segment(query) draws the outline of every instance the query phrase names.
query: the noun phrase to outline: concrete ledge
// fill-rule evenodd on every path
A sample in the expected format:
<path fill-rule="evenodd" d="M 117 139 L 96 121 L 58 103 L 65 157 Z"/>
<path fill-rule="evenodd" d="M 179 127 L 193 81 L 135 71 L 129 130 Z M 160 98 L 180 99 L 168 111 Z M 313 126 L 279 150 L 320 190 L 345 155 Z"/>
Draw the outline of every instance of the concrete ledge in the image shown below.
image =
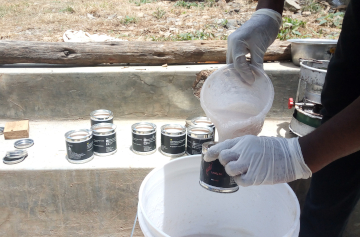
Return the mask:
<path fill-rule="evenodd" d="M 79 121 L 50 121 L 30 122 L 30 137 L 34 139 L 35 145 L 28 149 L 29 155 L 24 162 L 14 165 L 6 165 L 0 162 L 0 236 L 22 236 L 27 237 L 40 236 L 82 236 L 86 237 L 111 236 L 129 237 L 130 235 L 136 212 L 138 190 L 143 179 L 152 169 L 167 163 L 171 159 L 157 152 L 148 156 L 137 155 L 130 151 L 131 141 L 131 125 L 139 120 L 116 120 L 118 152 L 110 157 L 96 157 L 87 164 L 69 164 L 65 158 L 66 153 L 64 135 L 66 131 L 81 128 L 87 128 L 91 125 L 89 120 Z M 290 137 L 294 136 L 288 131 L 289 119 L 281 120 L 272 120 L 266 119 L 261 135 L 267 136 Z M 350 220 L 347 230 L 347 237 L 358 236 L 359 204 Z M 299 201 L 303 201 L 309 185 L 309 180 L 299 180 L 290 184 L 298 195 Z M 4 136 L 0 136 L 0 159 L 4 156 L 7 151 L 13 149 L 14 140 L 4 140 Z M 184 120 L 173 119 L 151 120 L 159 127 L 168 122 L 184 124 Z M 143 236 L 138 224 L 134 236 Z M 158 146 L 160 146 L 160 137 L 158 133 Z M 0 120 L 0 125 L 6 121 Z"/>
<path fill-rule="evenodd" d="M 101 108 L 105 108 L 113 111 L 116 118 L 182 118 L 203 114 L 199 101 L 192 93 L 192 85 L 199 71 L 207 69 L 215 69 L 222 66 L 217 64 L 173 66 L 164 67 L 158 66 L 128 66 L 68 67 L 48 65 L 20 65 L 6 65 L 0 66 L 0 98 L 1 118 L 41 120 L 52 119 L 75 119 L 88 118 L 91 111 Z M 266 63 L 264 67 L 266 72 L 272 80 L 275 88 L 275 97 L 273 107 L 268 116 L 274 118 L 283 118 L 290 117 L 292 113 L 287 107 L 287 99 L 296 95 L 298 80 L 299 68 L 290 63 Z"/>

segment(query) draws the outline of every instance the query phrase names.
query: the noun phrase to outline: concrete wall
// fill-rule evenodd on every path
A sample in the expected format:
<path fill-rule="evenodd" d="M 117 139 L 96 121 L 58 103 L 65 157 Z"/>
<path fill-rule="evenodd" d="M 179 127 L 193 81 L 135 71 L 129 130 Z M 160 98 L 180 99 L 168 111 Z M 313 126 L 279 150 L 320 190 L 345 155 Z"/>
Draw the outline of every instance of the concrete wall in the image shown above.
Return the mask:
<path fill-rule="evenodd" d="M 134 118 L 138 117 L 153 118 L 185 118 L 198 115 L 203 113 L 198 99 L 192 95 L 192 85 L 198 72 L 205 69 L 214 69 L 222 65 L 198 65 L 162 67 L 156 66 L 151 67 L 141 66 L 124 67 L 120 66 L 108 67 L 71 67 L 22 65 L 8 66 L 0 66 L 0 102 L 1 114 L 0 118 L 26 119 L 75 119 L 88 118 L 91 111 L 101 108 L 105 108 L 113 111 L 116 118 Z M 295 96 L 298 82 L 299 68 L 294 66 L 290 63 L 281 64 L 277 63 L 265 64 L 265 70 L 272 80 L 275 88 L 275 97 L 273 107 L 268 116 L 275 118 L 291 117 L 291 111 L 287 109 L 287 98 Z"/>

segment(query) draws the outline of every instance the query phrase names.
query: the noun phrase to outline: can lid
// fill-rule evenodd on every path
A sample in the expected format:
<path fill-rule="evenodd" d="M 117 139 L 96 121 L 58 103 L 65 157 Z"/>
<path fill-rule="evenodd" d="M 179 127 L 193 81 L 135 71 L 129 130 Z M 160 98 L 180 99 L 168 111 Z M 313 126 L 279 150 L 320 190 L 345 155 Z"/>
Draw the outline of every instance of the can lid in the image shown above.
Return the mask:
<path fill-rule="evenodd" d="M 132 132 L 136 134 L 151 134 L 155 132 L 156 132 L 157 126 L 155 124 L 148 122 L 140 122 L 132 125 Z"/>
<path fill-rule="evenodd" d="M 6 164 L 14 164 L 22 162 L 28 155 L 28 154 L 26 150 L 16 150 L 14 151 L 8 151 L 6 155 L 3 159 L 3 162 Z"/>
<path fill-rule="evenodd" d="M 113 118 L 113 114 L 110 110 L 102 109 L 98 109 L 100 110 L 96 110 L 90 113 L 91 120 L 92 119 L 98 121 L 100 121 L 109 120 Z"/>
<path fill-rule="evenodd" d="M 183 126 L 179 124 L 166 124 L 161 127 L 161 133 L 165 135 L 176 136 L 180 136 L 185 134 L 186 132 L 186 128 Z"/>
<path fill-rule="evenodd" d="M 114 133 L 117 127 L 115 124 L 109 123 L 100 123 L 92 126 L 91 129 L 94 135 L 108 135 Z"/>
<path fill-rule="evenodd" d="M 213 129 L 212 127 L 200 126 L 191 126 L 187 128 L 188 136 L 199 139 L 205 139 L 213 137 Z"/>
<path fill-rule="evenodd" d="M 30 147 L 34 145 L 34 140 L 32 139 L 23 139 L 19 140 L 14 143 L 14 147 L 18 149 L 25 149 Z"/>
<path fill-rule="evenodd" d="M 72 142 L 81 142 L 90 139 L 92 136 L 92 131 L 88 129 L 79 129 L 77 130 L 72 130 L 66 133 L 65 136 L 66 140 Z"/>
<path fill-rule="evenodd" d="M 211 147 L 217 144 L 217 142 L 211 141 L 210 142 L 206 142 L 202 144 L 202 154 L 206 154 L 206 153 L 210 147 Z"/>
<path fill-rule="evenodd" d="M 4 129 L 4 127 L 0 126 L 0 135 L 3 135 Z"/>

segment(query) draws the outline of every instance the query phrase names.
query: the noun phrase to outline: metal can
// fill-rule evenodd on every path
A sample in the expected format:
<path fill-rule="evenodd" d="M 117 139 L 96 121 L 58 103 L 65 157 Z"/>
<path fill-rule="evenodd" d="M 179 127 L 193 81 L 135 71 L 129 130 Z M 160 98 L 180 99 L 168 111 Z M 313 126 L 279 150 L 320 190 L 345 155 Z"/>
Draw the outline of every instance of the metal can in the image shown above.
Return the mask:
<path fill-rule="evenodd" d="M 93 135 L 94 154 L 98 156 L 106 156 L 111 155 L 117 152 L 116 128 L 116 125 L 109 123 L 100 123 L 92 126 L 91 128 Z"/>
<path fill-rule="evenodd" d="M 201 154 L 202 152 L 202 144 L 206 142 L 213 141 L 214 141 L 213 129 L 211 127 L 197 126 L 191 126 L 187 128 L 187 144 L 186 153 L 189 155 Z"/>
<path fill-rule="evenodd" d="M 214 125 L 208 117 L 197 117 L 193 119 L 192 118 L 191 122 L 193 125 L 198 126 L 203 126 L 212 128 L 213 130 L 214 138 L 215 136 L 215 127 Z"/>
<path fill-rule="evenodd" d="M 209 162 L 204 161 L 204 156 L 210 147 L 216 144 L 215 142 L 208 142 L 203 144 L 201 164 L 200 177 L 200 182 L 199 180 L 200 185 L 206 189 L 214 192 L 223 193 L 229 193 L 236 192 L 239 188 L 232 177 L 227 174 L 223 165 L 222 165 L 217 158 L 215 161 Z"/>
<path fill-rule="evenodd" d="M 87 129 L 81 129 L 77 130 L 74 130 L 70 131 L 65 134 L 67 154 L 67 160 L 71 163 L 79 164 L 88 162 L 94 158 L 93 147 L 93 135 L 91 130 Z"/>
<path fill-rule="evenodd" d="M 91 125 L 92 126 L 99 123 L 113 123 L 113 114 L 110 110 L 100 109 L 101 110 L 96 110 L 90 113 Z"/>
<path fill-rule="evenodd" d="M 185 154 L 186 134 L 186 130 L 184 126 L 177 124 L 166 124 L 161 127 L 161 153 L 167 156 L 173 157 L 177 157 L 181 156 Z"/>
<path fill-rule="evenodd" d="M 148 155 L 153 153 L 156 152 L 156 131 L 157 127 L 155 124 L 147 122 L 140 122 L 132 125 L 132 151 L 137 154 L 144 155 Z"/>

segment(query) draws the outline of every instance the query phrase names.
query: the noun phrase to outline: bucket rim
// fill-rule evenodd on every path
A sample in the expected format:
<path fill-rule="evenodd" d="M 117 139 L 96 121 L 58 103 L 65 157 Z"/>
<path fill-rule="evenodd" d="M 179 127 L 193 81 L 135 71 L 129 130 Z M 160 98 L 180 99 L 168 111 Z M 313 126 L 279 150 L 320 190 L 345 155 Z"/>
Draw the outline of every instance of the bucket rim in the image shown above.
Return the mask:
<path fill-rule="evenodd" d="M 191 155 L 171 160 L 167 162 L 161 166 L 154 169 L 148 174 L 142 182 L 139 190 L 138 205 L 138 213 L 141 212 L 141 214 L 144 220 L 148 223 L 159 233 L 165 237 L 172 237 L 164 232 L 156 227 L 155 226 L 152 221 L 148 218 L 147 214 L 143 211 L 144 209 L 141 201 L 143 200 L 142 196 L 145 186 L 149 180 L 152 176 L 154 174 L 160 170 L 165 166 L 171 163 L 178 162 L 182 160 L 189 159 L 201 159 L 201 155 L 200 154 L 198 155 Z M 295 231 L 296 231 L 298 224 L 299 226 L 300 216 L 300 206 L 298 201 L 296 203 L 296 213 L 295 220 L 291 227 L 285 235 L 278 237 L 287 237 Z M 297 196 L 296 195 L 292 188 L 286 183 L 281 183 L 283 184 L 275 184 L 278 185 L 284 185 L 291 196 L 292 197 L 296 200 L 298 200 Z"/>

